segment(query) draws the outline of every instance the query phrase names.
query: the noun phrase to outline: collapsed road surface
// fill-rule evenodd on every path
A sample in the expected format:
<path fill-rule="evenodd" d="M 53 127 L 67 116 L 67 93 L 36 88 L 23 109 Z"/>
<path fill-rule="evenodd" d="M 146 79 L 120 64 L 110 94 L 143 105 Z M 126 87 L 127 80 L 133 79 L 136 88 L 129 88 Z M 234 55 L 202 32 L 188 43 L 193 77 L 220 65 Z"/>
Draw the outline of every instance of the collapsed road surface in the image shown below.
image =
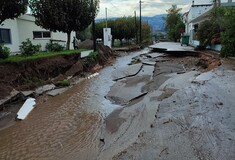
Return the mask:
<path fill-rule="evenodd" d="M 222 66 L 215 68 L 222 60 L 203 55 L 196 57 L 174 57 L 158 53 L 149 53 L 148 49 L 133 53 L 127 56 L 119 58 L 115 64 L 104 69 L 97 78 L 84 81 L 62 94 L 53 98 L 45 96 L 39 98 L 35 109 L 25 121 L 18 122 L 13 126 L 0 131 L 0 159 L 89 159 L 110 160 L 127 159 L 148 160 L 165 159 L 170 160 L 174 159 L 187 160 L 199 159 L 226 160 L 235 159 L 235 107 L 234 103 L 235 95 L 235 88 L 233 84 L 235 73 L 232 69 L 234 65 L 226 65 L 227 61 L 222 61 Z"/>

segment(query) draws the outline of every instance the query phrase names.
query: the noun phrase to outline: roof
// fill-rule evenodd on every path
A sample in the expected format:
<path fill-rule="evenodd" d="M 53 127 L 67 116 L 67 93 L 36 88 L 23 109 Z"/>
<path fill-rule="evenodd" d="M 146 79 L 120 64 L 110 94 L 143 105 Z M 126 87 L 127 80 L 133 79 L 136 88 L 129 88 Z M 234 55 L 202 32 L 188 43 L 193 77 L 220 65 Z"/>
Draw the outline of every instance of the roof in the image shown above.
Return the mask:
<path fill-rule="evenodd" d="M 199 4 L 197 5 L 192 5 L 192 7 L 199 7 L 208 6 L 212 6 L 212 4 Z"/>

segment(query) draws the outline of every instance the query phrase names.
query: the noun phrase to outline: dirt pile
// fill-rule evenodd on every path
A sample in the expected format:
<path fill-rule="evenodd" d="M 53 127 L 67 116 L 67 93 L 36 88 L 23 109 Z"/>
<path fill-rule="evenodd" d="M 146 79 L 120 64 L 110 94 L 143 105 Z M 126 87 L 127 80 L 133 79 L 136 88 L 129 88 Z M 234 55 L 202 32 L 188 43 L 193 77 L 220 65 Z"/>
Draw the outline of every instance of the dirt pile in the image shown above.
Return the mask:
<path fill-rule="evenodd" d="M 93 49 L 93 41 L 91 40 L 86 40 L 82 42 L 78 45 L 78 48 L 83 49 Z"/>

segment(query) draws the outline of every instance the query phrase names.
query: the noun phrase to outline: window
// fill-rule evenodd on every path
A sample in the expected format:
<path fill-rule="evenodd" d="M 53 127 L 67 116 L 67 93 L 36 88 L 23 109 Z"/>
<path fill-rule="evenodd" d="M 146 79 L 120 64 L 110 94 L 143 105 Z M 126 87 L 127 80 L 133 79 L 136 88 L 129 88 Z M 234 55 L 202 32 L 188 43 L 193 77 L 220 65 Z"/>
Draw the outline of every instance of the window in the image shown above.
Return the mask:
<path fill-rule="evenodd" d="M 11 43 L 10 29 L 4 29 L 0 28 L 0 43 L 9 44 Z"/>
<path fill-rule="evenodd" d="M 51 38 L 51 32 L 49 31 L 34 31 L 33 34 L 33 38 Z"/>

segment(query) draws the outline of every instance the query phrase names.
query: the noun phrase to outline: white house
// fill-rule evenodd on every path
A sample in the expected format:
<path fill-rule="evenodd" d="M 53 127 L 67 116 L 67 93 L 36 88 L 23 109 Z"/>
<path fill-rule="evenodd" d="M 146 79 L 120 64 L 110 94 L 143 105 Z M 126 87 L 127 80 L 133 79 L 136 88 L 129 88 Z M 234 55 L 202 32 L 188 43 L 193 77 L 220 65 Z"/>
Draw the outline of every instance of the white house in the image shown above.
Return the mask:
<path fill-rule="evenodd" d="M 197 31 L 198 27 L 198 23 L 193 23 L 192 21 L 197 18 L 206 13 L 213 8 L 213 6 L 212 4 L 208 4 L 194 5 L 194 0 L 193 3 L 191 7 L 190 8 L 189 12 L 185 13 L 183 17 L 184 22 L 186 27 L 185 28 L 185 33 L 189 35 L 190 36 L 189 40 L 189 44 L 193 46 L 195 46 L 199 45 L 199 41 L 195 40 L 195 32 Z"/>
<path fill-rule="evenodd" d="M 196 47 L 197 46 L 201 43 L 196 39 L 196 33 L 199 26 L 202 22 L 209 19 L 210 17 L 210 10 L 214 7 L 213 5 L 215 4 L 208 4 L 194 5 L 194 0 L 193 3 L 189 11 L 183 15 L 183 19 L 186 27 L 184 32 L 190 36 L 189 40 L 189 44 Z M 221 6 L 235 6 L 235 0 L 221 0 Z M 213 45 L 215 46 L 211 46 L 211 50 L 212 49 L 220 51 L 221 49 L 221 45 Z"/>
<path fill-rule="evenodd" d="M 32 43 L 35 44 L 41 44 L 42 48 L 40 49 L 45 50 L 46 43 L 56 42 L 61 43 L 59 44 L 65 45 L 67 40 L 67 35 L 66 33 L 58 32 L 54 32 L 44 29 L 40 27 L 35 24 L 35 17 L 31 15 L 27 14 L 26 14 L 12 20 L 10 19 L 4 21 L 2 25 L 0 25 L 0 41 L 3 42 L 6 47 L 10 48 L 11 52 L 15 53 L 20 51 L 19 49 L 19 45 L 28 38 L 29 38 Z M 71 42 L 74 36 L 75 36 L 75 32 L 71 32 Z M 72 42 L 69 47 L 73 48 Z"/>

